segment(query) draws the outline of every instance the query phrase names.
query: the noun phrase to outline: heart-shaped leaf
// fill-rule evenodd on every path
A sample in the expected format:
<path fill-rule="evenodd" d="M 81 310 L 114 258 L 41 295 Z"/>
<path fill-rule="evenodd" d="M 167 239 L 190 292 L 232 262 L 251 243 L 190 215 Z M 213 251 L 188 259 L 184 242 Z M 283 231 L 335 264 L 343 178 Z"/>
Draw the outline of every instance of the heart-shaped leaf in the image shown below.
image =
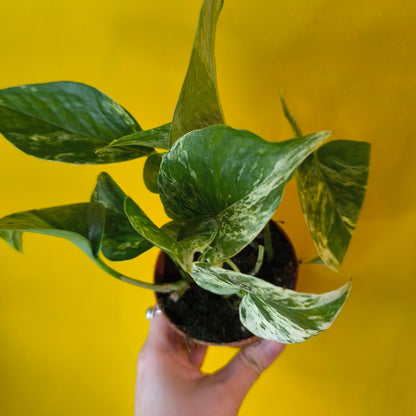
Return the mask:
<path fill-rule="evenodd" d="M 365 142 L 337 140 L 323 146 L 307 158 L 298 168 L 296 178 L 298 192 L 302 209 L 308 226 L 319 254 L 317 258 L 307 262 L 311 264 L 325 264 L 337 272 L 341 264 L 347 249 L 361 209 L 367 184 L 370 152 L 370 144 Z M 300 137 L 302 133 L 296 120 L 289 110 L 282 95 L 280 96 L 284 113 L 295 134 Z"/>
<path fill-rule="evenodd" d="M 238 293 L 243 297 L 240 306 L 240 320 L 246 328 L 260 337 L 285 343 L 297 343 L 302 342 L 324 331 L 332 324 L 345 302 L 350 290 L 351 284 L 350 282 L 336 290 L 322 294 L 299 293 L 289 289 L 284 289 L 252 276 L 216 267 L 207 263 L 195 262 L 191 274 L 197 284 L 205 289 L 218 294 L 227 295 Z"/>
<path fill-rule="evenodd" d="M 126 110 L 107 96 L 96 89 L 83 84 L 71 82 L 56 82 L 52 83 L 20 86 L 0 90 L 0 132 L 13 144 L 25 153 L 40 158 L 55 161 L 79 164 L 97 164 L 117 162 L 128 160 L 152 153 L 153 149 L 142 146 L 116 147 L 107 149 L 97 153 L 96 150 L 106 146 L 115 139 L 124 136 L 141 131 L 141 127 Z"/>
<path fill-rule="evenodd" d="M 112 178 L 105 171 L 98 176 L 96 187 L 92 196 L 91 200 L 102 204 L 106 209 L 106 220 L 104 233 L 101 250 L 106 258 L 115 261 L 126 260 L 134 258 L 151 248 L 154 245 L 145 239 L 131 226 L 130 222 L 124 212 L 124 202 L 126 195 Z"/>
<path fill-rule="evenodd" d="M 316 246 L 320 257 L 330 268 L 337 270 L 342 262 L 358 219 L 367 186 L 370 149 L 370 143 L 344 140 L 338 140 L 327 143 L 305 160 L 299 168 L 296 177 L 297 186 L 301 205 L 307 224 Z"/>
<path fill-rule="evenodd" d="M 21 245 L 10 240 L 14 233 L 20 233 L 24 231 L 54 236 L 67 239 L 76 245 L 93 260 L 96 265 L 117 279 L 133 284 L 137 286 L 162 292 L 170 292 L 176 290 L 182 290 L 188 287 L 187 283 L 182 281 L 171 284 L 155 285 L 125 276 L 105 264 L 99 256 L 100 247 L 103 236 L 106 210 L 104 206 L 95 202 L 83 203 L 29 211 L 13 214 L 0 219 L 0 237 L 4 238 L 16 248 L 21 250 Z M 112 195 L 108 198 L 109 206 L 115 207 L 119 204 L 116 197 L 111 203 Z M 112 213 L 116 211 L 106 211 Z"/>
<path fill-rule="evenodd" d="M 170 139 L 171 145 L 180 137 L 190 131 L 216 124 L 223 124 L 224 120 L 219 99 L 216 76 L 215 59 L 215 34 L 218 18 L 223 5 L 223 0 L 204 0 L 200 13 L 192 52 L 187 72 L 173 116 Z"/>
<path fill-rule="evenodd" d="M 167 213 L 174 220 L 184 223 L 193 218 L 209 216 L 215 219 L 218 225 L 218 233 L 213 243 L 207 259 L 215 264 L 232 257 L 259 234 L 275 211 L 282 197 L 284 185 L 291 177 L 297 167 L 330 133 L 324 132 L 311 135 L 301 139 L 296 139 L 278 143 L 266 141 L 247 131 L 236 130 L 226 126 L 212 126 L 191 132 L 182 137 L 163 158 L 158 176 L 160 197 Z"/>
<path fill-rule="evenodd" d="M 8 232 L 23 232 L 23 231 L 50 235 L 67 239 L 76 245 L 94 260 L 97 256 L 100 250 L 102 237 L 104 229 L 105 215 L 105 211 L 103 206 L 97 203 L 81 203 L 36 210 L 32 210 L 13 214 L 0 219 L 0 230 Z"/>

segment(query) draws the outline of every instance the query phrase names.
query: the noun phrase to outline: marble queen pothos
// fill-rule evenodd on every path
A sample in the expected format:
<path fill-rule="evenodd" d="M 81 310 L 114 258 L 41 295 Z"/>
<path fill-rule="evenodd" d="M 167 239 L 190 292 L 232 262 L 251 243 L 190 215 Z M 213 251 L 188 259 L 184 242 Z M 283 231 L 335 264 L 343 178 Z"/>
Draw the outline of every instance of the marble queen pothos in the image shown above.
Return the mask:
<path fill-rule="evenodd" d="M 163 227 L 156 226 L 137 204 L 123 192 L 106 172 L 100 175 L 90 201 L 75 204 L 15 213 L 0 219 L 0 236 L 16 249 L 21 250 L 22 232 L 33 232 L 66 238 L 83 250 L 98 266 L 118 279 L 163 293 L 173 292 L 180 298 L 194 282 L 206 290 L 223 296 L 238 295 L 241 299 L 239 310 L 241 324 L 258 336 L 287 343 L 301 342 L 323 331 L 331 325 L 344 303 L 350 290 L 350 282 L 330 293 L 318 294 L 299 293 L 273 285 L 251 275 L 223 268 L 265 228 L 280 203 L 286 183 L 295 176 L 302 209 L 319 255 L 318 261 L 337 271 L 340 267 L 357 221 L 366 189 L 370 151 L 368 143 L 345 140 L 335 140 L 322 144 L 332 134 L 327 131 L 304 135 L 282 99 L 283 110 L 294 131 L 295 138 L 280 142 L 267 141 L 247 131 L 237 130 L 225 124 L 217 89 L 214 50 L 216 25 L 223 4 L 223 0 L 204 0 L 201 10 L 189 66 L 171 122 L 145 131 L 128 111 L 95 88 L 76 82 L 59 82 L 21 86 L 0 90 L 0 131 L 7 140 L 27 154 L 50 161 L 78 164 L 97 164 L 112 163 L 145 157 L 144 180 L 150 191 L 159 193 L 161 201 L 171 221 Z M 126 276 L 110 267 L 103 258 L 119 261 L 135 258 L 153 246 L 160 247 L 181 269 L 181 279 L 172 283 L 152 284 Z M 264 260 L 259 249 L 259 263 Z"/>

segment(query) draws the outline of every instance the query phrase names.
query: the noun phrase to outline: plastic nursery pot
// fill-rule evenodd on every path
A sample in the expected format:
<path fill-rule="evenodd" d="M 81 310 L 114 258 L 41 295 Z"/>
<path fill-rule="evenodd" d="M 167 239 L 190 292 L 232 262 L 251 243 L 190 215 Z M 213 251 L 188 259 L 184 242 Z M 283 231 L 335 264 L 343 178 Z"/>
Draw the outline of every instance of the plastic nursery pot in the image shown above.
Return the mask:
<path fill-rule="evenodd" d="M 193 281 L 190 287 L 180 298 L 177 294 L 161 293 L 156 293 L 156 300 L 159 307 L 176 330 L 185 337 L 201 344 L 216 345 L 223 345 L 239 347 L 255 342 L 259 339 L 243 326 L 239 318 L 239 306 L 241 299 L 238 295 L 224 296 L 216 295 L 201 288 Z M 273 254 L 272 260 L 265 252 L 262 268 L 256 273 L 257 277 L 279 286 L 295 290 L 298 273 L 298 262 L 293 246 L 284 231 L 274 222 L 270 220 L 270 238 Z M 258 256 L 258 245 L 266 246 L 264 229 L 253 241 L 232 259 L 242 273 L 249 273 L 254 269 Z M 158 284 L 177 281 L 182 278 L 176 265 L 165 253 L 160 252 L 155 267 L 154 282 Z"/>

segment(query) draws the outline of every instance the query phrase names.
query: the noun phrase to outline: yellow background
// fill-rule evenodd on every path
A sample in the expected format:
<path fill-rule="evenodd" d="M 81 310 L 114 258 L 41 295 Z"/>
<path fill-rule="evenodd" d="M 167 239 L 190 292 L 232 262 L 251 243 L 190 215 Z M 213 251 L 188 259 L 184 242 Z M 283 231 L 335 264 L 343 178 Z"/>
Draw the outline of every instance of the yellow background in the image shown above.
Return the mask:
<path fill-rule="evenodd" d="M 365 1 L 295 0 L 270 1 L 225 0 L 217 36 L 217 64 L 220 94 L 227 122 L 235 128 L 246 128 L 269 140 L 291 138 L 291 133 L 281 113 L 277 94 L 282 89 L 304 132 L 332 129 L 336 138 L 366 140 L 372 143 L 370 182 L 361 217 L 341 271 L 337 275 L 319 266 L 301 266 L 299 290 L 322 292 L 334 288 L 353 278 L 353 291 L 332 329 L 304 344 L 288 347 L 283 356 L 262 376 L 245 401 L 240 415 L 415 415 L 415 282 L 416 230 L 414 170 L 416 145 L 414 134 L 416 85 L 415 80 L 415 6 L 412 0 Z M 132 415 L 136 356 L 146 336 L 148 323 L 144 317 L 146 308 L 154 303 L 152 293 L 121 283 L 97 269 L 83 253 L 66 241 L 34 235 L 25 235 L 25 255 L 19 254 L 0 241 L 0 414 L 7 416 Z M 0 88 L 22 84 L 66 80 L 80 81 L 95 86 L 127 108 L 145 129 L 170 121 L 189 58 L 200 2 L 196 0 L 19 0 L 0 1 Z M 82 167 L 51 163 L 27 157 L 2 138 L 0 142 L 0 216 L 22 210 L 87 201 L 100 171 L 105 168 L 159 225 L 165 218 L 156 196 L 147 194 L 140 181 L 142 160 L 101 167 Z M 275 218 L 283 220 L 300 258 L 306 260 L 316 254 L 305 227 L 294 187 L 291 183 Z M 150 280 L 156 251 L 119 268 L 135 276 Z M 204 368 L 209 372 L 224 364 L 234 351 L 224 348 L 212 348 Z"/>

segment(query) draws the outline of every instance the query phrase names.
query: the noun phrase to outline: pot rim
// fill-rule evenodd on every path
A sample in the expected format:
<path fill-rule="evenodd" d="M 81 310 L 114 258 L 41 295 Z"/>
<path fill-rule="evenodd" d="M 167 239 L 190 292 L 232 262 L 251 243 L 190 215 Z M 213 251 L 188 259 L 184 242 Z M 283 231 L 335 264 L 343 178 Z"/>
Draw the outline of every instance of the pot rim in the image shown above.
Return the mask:
<path fill-rule="evenodd" d="M 254 335 L 248 338 L 242 340 L 226 343 L 228 342 L 220 343 L 210 342 L 203 340 L 196 339 L 187 335 L 172 322 L 165 312 L 159 301 L 157 292 L 154 292 L 155 297 L 157 306 L 166 319 L 170 326 L 180 335 L 186 339 L 190 340 L 195 343 L 199 345 L 212 346 L 226 346 L 230 347 L 239 348 L 249 345 L 253 344 L 261 340 L 258 336 Z M 154 282 L 157 283 L 159 282 L 158 276 L 162 276 L 165 264 L 166 253 L 160 251 L 157 258 L 155 267 L 154 272 Z"/>
<path fill-rule="evenodd" d="M 210 342 L 190 337 L 187 335 L 175 325 L 167 315 L 159 302 L 158 293 L 154 291 L 157 306 L 161 312 L 165 317 L 172 328 L 179 334 L 185 338 L 191 340 L 197 344 L 209 346 L 226 346 L 240 348 L 261 341 L 261 338 L 255 335 L 251 337 L 242 340 L 222 343 Z M 166 253 L 160 251 L 157 257 L 153 277 L 154 283 L 161 283 L 161 277 L 164 273 Z M 282 234 L 289 245 L 295 260 L 298 264 L 297 256 L 292 243 L 286 233 L 275 220 L 270 220 L 278 229 L 281 234 Z M 298 268 L 296 268 L 296 272 L 294 278 L 294 284 L 296 289 L 298 277 Z"/>

